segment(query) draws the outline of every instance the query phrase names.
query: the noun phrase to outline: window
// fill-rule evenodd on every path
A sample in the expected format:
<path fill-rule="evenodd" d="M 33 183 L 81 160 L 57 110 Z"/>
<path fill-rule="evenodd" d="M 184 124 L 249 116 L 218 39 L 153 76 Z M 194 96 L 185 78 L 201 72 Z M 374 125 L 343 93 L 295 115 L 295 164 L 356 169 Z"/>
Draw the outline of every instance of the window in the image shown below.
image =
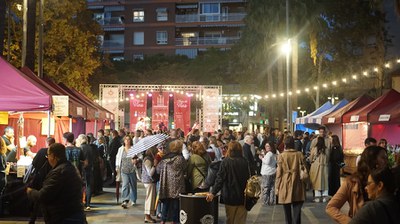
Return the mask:
<path fill-rule="evenodd" d="M 157 21 L 168 21 L 168 13 L 166 8 L 158 8 L 156 9 L 157 15 Z"/>
<path fill-rule="evenodd" d="M 201 5 L 201 14 L 219 14 L 220 10 L 220 4 L 218 3 L 204 3 L 202 4 Z"/>
<path fill-rule="evenodd" d="M 133 13 L 133 22 L 144 22 L 144 10 L 140 9 L 136 10 L 134 10 Z"/>
<path fill-rule="evenodd" d="M 142 53 L 134 53 L 133 56 L 133 60 L 136 61 L 140 60 L 144 60 L 144 54 Z"/>
<path fill-rule="evenodd" d="M 133 44 L 136 45 L 144 45 L 144 32 L 134 32 L 133 39 Z"/>
<path fill-rule="evenodd" d="M 157 31 L 156 34 L 156 40 L 157 44 L 167 44 L 168 42 L 167 32 L 165 31 Z"/>

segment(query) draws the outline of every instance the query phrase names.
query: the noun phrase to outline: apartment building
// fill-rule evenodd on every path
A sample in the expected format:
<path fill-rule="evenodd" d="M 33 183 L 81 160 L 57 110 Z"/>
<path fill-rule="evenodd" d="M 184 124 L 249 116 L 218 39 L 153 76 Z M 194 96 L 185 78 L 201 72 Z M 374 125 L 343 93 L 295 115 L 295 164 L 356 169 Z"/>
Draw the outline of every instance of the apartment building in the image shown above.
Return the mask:
<path fill-rule="evenodd" d="M 94 12 L 94 19 L 102 25 L 105 34 L 101 38 L 103 52 L 109 54 L 113 60 L 138 60 L 143 59 L 144 55 L 151 55 L 161 53 L 167 55 L 184 55 L 193 58 L 210 48 L 215 48 L 223 50 L 230 49 L 240 38 L 244 24 L 243 20 L 246 14 L 245 10 L 246 0 L 129 0 L 87 0 L 88 4 L 88 8 Z"/>

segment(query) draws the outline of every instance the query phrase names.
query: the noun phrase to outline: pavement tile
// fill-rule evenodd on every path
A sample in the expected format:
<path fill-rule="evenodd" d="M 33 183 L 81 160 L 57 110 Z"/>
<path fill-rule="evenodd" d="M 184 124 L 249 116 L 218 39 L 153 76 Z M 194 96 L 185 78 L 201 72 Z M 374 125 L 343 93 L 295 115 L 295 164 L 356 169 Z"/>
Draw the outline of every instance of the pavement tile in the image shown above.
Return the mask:
<path fill-rule="evenodd" d="M 144 217 L 144 199 L 145 193 L 143 185 L 144 184 L 138 183 L 138 197 L 137 204 L 124 209 L 117 202 L 115 196 L 115 188 L 104 188 L 104 193 L 96 196 L 92 198 L 92 203 L 91 210 L 86 212 L 88 222 L 97 224 L 108 223 L 129 223 L 133 224 L 138 223 L 143 223 Z M 284 223 L 284 219 L 283 206 L 279 205 L 271 206 L 264 206 L 260 201 L 255 206 L 248 214 L 247 223 L 263 224 L 268 223 Z M 312 198 L 312 194 L 310 190 L 307 193 L 307 199 L 302 208 L 302 223 L 322 223 L 326 224 L 335 223 L 325 214 L 325 209 L 326 203 L 317 203 L 311 202 Z M 25 217 L 7 217 L 5 218 L 0 218 L 0 223 L 4 224 L 8 223 L 13 224 L 26 223 L 29 219 Z M 224 205 L 220 204 L 219 209 L 219 214 L 218 223 L 225 224 L 225 210 Z M 345 212 L 349 209 L 346 205 L 342 210 Z M 39 219 L 38 224 L 44 223 L 42 219 Z"/>

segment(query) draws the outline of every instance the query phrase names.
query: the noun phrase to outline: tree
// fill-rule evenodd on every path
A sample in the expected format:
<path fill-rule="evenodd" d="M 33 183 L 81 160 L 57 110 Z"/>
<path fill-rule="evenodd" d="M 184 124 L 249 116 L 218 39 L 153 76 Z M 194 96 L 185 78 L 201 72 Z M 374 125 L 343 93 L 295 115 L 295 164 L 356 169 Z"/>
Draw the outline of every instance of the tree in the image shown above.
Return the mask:
<path fill-rule="evenodd" d="M 101 27 L 92 18 L 92 13 L 86 9 L 86 0 L 80 0 L 60 1 L 58 0 L 46 0 L 44 10 L 44 74 L 52 79 L 56 82 L 62 82 L 68 86 L 76 89 L 91 97 L 91 94 L 88 78 L 94 73 L 101 63 L 99 52 L 99 43 L 97 39 L 97 35 L 101 34 Z M 11 7 L 11 14 L 12 18 L 10 26 L 11 34 L 11 44 L 10 49 L 6 49 L 5 54 L 10 54 L 11 62 L 14 66 L 19 67 L 21 58 L 22 12 L 18 11 L 16 7 L 17 0 L 10 1 Z"/>
<path fill-rule="evenodd" d="M 92 19 L 91 14 L 86 8 L 86 0 L 80 0 L 60 1 L 54 0 L 46 1 L 45 12 L 44 57 L 44 73 L 56 81 L 61 82 L 82 92 L 91 97 L 90 85 L 88 79 L 101 64 L 100 57 L 98 53 L 98 48 L 99 44 L 96 36 L 100 33 L 100 26 Z"/>

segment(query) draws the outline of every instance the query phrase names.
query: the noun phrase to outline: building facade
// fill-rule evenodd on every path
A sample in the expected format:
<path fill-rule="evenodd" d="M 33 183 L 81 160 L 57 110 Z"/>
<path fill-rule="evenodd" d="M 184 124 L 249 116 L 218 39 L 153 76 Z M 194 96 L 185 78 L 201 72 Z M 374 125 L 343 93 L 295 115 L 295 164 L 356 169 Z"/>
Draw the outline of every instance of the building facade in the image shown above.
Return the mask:
<path fill-rule="evenodd" d="M 240 39 L 244 25 L 245 10 L 246 0 L 130 0 L 87 0 L 88 4 L 88 9 L 92 10 L 94 14 L 94 19 L 100 23 L 104 31 L 104 35 L 100 37 L 103 52 L 110 55 L 110 58 L 114 60 L 138 60 L 143 59 L 145 55 L 163 54 L 168 55 L 185 55 L 190 58 L 194 58 L 209 48 L 216 48 L 222 50 L 230 49 Z"/>

